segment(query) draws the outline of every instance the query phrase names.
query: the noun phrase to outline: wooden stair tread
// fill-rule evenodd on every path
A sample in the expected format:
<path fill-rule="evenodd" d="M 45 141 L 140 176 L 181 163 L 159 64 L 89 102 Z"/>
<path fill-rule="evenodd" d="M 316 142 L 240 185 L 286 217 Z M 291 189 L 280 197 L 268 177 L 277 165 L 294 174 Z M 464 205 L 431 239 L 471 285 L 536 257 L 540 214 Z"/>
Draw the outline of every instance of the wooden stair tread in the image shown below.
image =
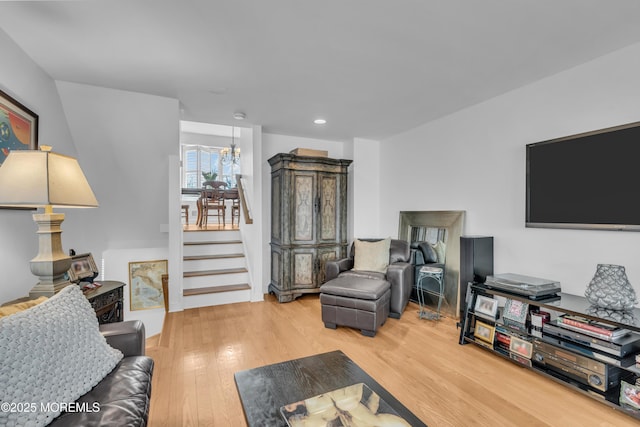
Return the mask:
<path fill-rule="evenodd" d="M 187 271 L 183 272 L 183 277 L 187 278 L 188 277 L 208 276 L 215 275 L 227 274 L 242 273 L 246 273 L 248 269 L 244 268 L 230 268 L 228 269 L 209 270 L 197 271 Z"/>
<path fill-rule="evenodd" d="M 206 294 L 215 293 L 245 290 L 251 289 L 250 285 L 245 283 L 244 284 L 224 285 L 219 286 L 198 288 L 186 289 L 183 290 L 183 296 L 189 296 Z"/>
<path fill-rule="evenodd" d="M 204 260 L 221 259 L 236 258 L 240 258 L 244 257 L 244 254 L 240 253 L 235 253 L 231 254 L 207 255 L 184 256 L 183 261 Z"/>
<path fill-rule="evenodd" d="M 240 244 L 243 242 L 240 240 L 226 240 L 222 241 L 212 241 L 184 242 L 184 246 L 191 245 L 203 245 L 224 244 Z"/>

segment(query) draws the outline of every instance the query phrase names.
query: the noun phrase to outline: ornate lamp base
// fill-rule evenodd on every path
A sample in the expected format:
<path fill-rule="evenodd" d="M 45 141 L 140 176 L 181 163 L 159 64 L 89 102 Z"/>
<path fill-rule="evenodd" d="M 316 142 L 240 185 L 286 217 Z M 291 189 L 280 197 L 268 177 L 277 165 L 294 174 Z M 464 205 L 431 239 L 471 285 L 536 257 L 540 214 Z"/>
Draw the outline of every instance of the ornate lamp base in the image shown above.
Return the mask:
<path fill-rule="evenodd" d="M 39 252 L 37 256 L 31 260 L 30 265 L 32 273 L 40 278 L 40 282 L 30 291 L 29 297 L 51 296 L 58 292 L 63 288 L 71 284 L 66 274 L 71 266 L 71 258 L 65 254 L 62 248 L 61 237 L 61 224 L 64 219 L 64 214 L 44 211 L 45 213 L 33 215 L 34 221 L 38 224 L 39 248 Z"/>

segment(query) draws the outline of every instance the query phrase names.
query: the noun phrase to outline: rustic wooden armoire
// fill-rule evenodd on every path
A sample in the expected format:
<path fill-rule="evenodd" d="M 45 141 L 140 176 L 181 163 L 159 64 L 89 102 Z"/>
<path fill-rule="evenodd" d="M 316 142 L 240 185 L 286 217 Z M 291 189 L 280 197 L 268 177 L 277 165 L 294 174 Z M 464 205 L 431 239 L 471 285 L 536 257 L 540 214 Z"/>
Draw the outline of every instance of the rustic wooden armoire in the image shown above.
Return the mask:
<path fill-rule="evenodd" d="M 326 260 L 346 258 L 347 244 L 346 226 L 347 222 L 347 181 L 348 167 L 352 160 L 300 156 L 282 153 L 274 156 L 268 160 L 271 167 L 271 278 L 269 292 L 275 294 L 280 302 L 289 302 L 305 293 L 317 293 L 324 280 L 324 265 Z"/>

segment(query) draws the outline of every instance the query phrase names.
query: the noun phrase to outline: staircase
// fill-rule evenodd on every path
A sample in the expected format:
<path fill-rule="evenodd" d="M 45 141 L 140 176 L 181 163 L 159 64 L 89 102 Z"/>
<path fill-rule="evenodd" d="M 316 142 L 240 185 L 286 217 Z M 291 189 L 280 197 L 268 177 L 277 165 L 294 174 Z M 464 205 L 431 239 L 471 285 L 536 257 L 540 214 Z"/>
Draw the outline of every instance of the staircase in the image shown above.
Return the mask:
<path fill-rule="evenodd" d="M 190 308 L 250 301 L 251 290 L 242 243 L 239 230 L 217 230 L 201 231 L 183 231 L 183 305 L 185 309 Z"/>

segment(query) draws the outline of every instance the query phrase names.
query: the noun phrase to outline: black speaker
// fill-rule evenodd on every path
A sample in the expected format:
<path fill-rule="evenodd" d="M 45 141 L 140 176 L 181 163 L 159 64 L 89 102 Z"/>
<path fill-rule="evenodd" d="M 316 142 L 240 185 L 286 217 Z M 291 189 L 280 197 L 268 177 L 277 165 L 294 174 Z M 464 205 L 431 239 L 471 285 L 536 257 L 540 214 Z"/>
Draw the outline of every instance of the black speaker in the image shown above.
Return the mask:
<path fill-rule="evenodd" d="M 487 276 L 493 274 L 493 237 L 489 236 L 461 236 L 460 241 L 460 286 L 459 297 L 461 313 L 460 312 L 461 319 L 464 315 L 465 304 L 468 282 L 484 283 Z"/>

